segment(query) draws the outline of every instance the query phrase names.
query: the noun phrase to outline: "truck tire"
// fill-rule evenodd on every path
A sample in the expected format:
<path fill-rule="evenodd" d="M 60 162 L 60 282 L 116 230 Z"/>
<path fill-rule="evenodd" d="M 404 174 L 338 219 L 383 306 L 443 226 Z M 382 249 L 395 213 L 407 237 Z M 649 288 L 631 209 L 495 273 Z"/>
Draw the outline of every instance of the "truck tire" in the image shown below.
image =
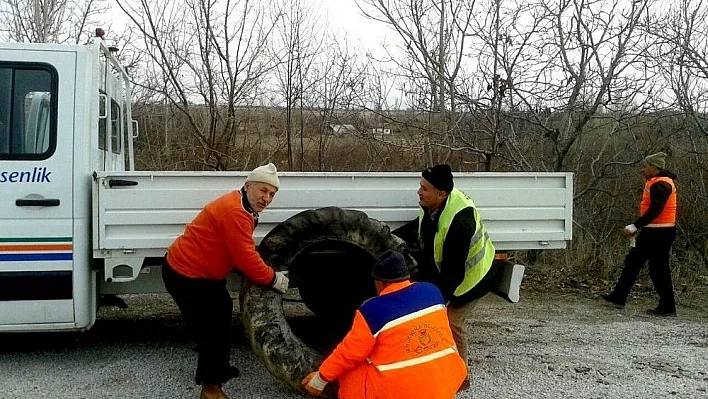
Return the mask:
<path fill-rule="evenodd" d="M 389 227 L 384 223 L 370 218 L 363 212 L 332 207 L 305 211 L 293 216 L 272 229 L 261 242 L 258 249 L 265 262 L 279 271 L 289 270 L 290 288 L 299 287 L 301 297 L 314 296 L 307 305 L 316 314 L 331 316 L 332 304 L 342 307 L 341 311 L 349 318 L 349 327 L 354 312 L 363 300 L 354 305 L 350 304 L 354 299 L 342 301 L 317 299 L 317 293 L 307 294 L 301 290 L 308 280 L 319 279 L 326 286 L 358 286 L 362 294 L 371 296 L 376 294 L 371 273 L 375 259 L 386 250 L 396 250 L 406 254 L 405 242 L 390 233 Z M 281 295 L 272 290 L 246 281 L 240 292 L 240 302 L 241 316 L 246 336 L 254 352 L 263 362 L 269 372 L 288 388 L 302 392 L 301 381 L 309 373 L 317 369 L 323 358 L 323 354 L 308 346 L 294 334 L 284 316 Z M 358 259 L 358 264 L 348 264 L 341 262 L 326 262 L 332 254 L 327 252 L 332 246 L 344 251 L 345 257 Z M 336 397 L 336 384 L 329 384 L 323 397 Z M 406 256 L 411 271 L 416 267 L 412 257 Z M 317 262 L 317 255 L 322 255 L 325 262 Z M 349 278 L 340 277 L 341 268 Z"/>

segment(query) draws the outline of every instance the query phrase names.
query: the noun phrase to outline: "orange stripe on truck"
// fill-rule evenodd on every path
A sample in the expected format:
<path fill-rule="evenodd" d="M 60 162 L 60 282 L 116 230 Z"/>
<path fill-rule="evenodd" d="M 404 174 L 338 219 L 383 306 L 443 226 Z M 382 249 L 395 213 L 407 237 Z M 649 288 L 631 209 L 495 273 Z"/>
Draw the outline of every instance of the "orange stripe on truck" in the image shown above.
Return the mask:
<path fill-rule="evenodd" d="M 30 245 L 0 245 L 0 251 L 14 252 L 17 251 L 57 251 L 66 250 L 71 251 L 74 245 L 68 244 L 51 244 L 47 245 L 40 244 L 34 245 Z"/>

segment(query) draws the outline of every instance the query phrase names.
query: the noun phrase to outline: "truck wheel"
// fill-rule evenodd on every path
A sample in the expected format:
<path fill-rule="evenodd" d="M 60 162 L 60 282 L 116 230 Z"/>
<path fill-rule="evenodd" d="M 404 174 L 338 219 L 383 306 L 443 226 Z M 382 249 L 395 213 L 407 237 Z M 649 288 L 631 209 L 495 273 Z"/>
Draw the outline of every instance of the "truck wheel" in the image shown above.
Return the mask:
<path fill-rule="evenodd" d="M 257 248 L 265 262 L 280 271 L 289 270 L 290 288 L 297 288 L 303 301 L 312 312 L 329 320 L 344 320 L 348 328 L 351 324 L 354 312 L 365 299 L 376 295 L 371 271 L 375 261 L 381 253 L 391 249 L 407 254 L 404 241 L 391 234 L 386 224 L 368 217 L 364 212 L 333 207 L 303 211 L 284 221 L 269 232 Z M 270 373 L 291 389 L 301 391 L 301 380 L 310 372 L 316 370 L 323 358 L 323 354 L 307 345 L 293 333 L 283 313 L 282 296 L 271 289 L 260 287 L 246 281 L 240 292 L 241 315 L 246 335 L 254 352 L 263 362 Z M 335 384 L 329 384 L 324 397 L 336 397 Z M 415 268 L 415 260 L 406 255 L 411 271 Z"/>

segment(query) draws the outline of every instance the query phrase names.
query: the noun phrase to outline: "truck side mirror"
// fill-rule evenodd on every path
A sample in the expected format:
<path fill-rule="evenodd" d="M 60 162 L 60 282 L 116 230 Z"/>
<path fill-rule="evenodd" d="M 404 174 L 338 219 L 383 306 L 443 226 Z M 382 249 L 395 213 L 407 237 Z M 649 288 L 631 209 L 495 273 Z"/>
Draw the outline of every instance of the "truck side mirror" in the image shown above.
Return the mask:
<path fill-rule="evenodd" d="M 139 126 L 137 121 L 135 120 L 133 120 L 131 121 L 132 125 L 132 137 L 133 139 L 137 139 L 139 136 Z"/>

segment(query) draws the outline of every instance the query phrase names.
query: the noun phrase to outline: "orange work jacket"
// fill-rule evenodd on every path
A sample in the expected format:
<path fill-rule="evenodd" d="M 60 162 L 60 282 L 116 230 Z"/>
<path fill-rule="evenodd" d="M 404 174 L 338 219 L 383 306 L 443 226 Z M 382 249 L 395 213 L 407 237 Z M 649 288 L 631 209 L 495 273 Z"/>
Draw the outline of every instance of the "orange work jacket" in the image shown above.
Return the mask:
<path fill-rule="evenodd" d="M 356 311 L 352 329 L 329 357 L 324 361 L 319 370 L 323 378 L 328 381 L 339 380 L 339 399 L 392 399 L 396 398 L 417 399 L 452 399 L 467 374 L 466 365 L 458 353 L 450 329 L 444 300 L 438 288 L 428 283 L 413 283 L 405 281 L 387 286 L 378 296 L 367 301 Z"/>
<path fill-rule="evenodd" d="M 649 208 L 651 200 L 650 197 L 650 189 L 652 185 L 658 182 L 665 182 L 669 184 L 672 190 L 662 211 L 658 217 L 644 227 L 671 227 L 675 226 L 676 219 L 677 195 L 675 184 L 671 178 L 663 176 L 664 177 L 653 177 L 647 180 L 645 184 L 640 204 L 640 216 L 646 213 Z"/>
<path fill-rule="evenodd" d="M 176 272 L 186 277 L 222 280 L 235 269 L 241 271 L 245 276 L 262 285 L 269 285 L 274 279 L 274 270 L 265 263 L 258 253 L 252 236 L 256 223 L 255 217 L 243 207 L 241 191 L 233 191 L 222 196 L 206 205 L 192 222 L 188 223 L 183 234 L 176 239 L 168 250 L 167 261 Z"/>

